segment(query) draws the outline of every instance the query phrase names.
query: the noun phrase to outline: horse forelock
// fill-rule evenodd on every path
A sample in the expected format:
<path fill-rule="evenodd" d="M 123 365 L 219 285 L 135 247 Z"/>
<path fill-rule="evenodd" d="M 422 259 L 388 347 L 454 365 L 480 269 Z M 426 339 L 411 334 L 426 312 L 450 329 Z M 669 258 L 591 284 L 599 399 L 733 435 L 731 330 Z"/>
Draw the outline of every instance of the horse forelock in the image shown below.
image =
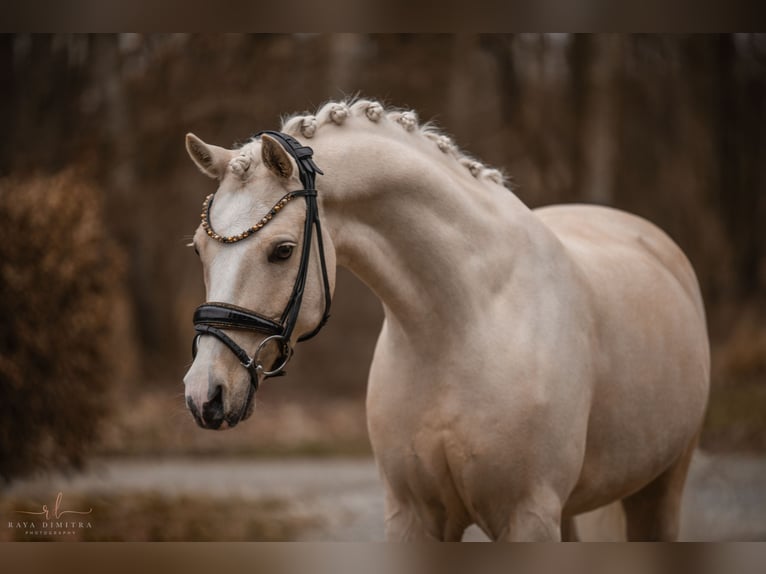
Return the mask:
<path fill-rule="evenodd" d="M 315 137 L 318 131 L 328 126 L 344 126 L 353 118 L 365 119 L 369 124 L 376 124 L 382 129 L 400 129 L 402 134 L 409 133 L 429 141 L 440 151 L 455 160 L 455 169 L 466 169 L 474 178 L 510 188 L 510 182 L 502 171 L 487 166 L 460 149 L 451 138 L 431 122 L 420 123 L 416 111 L 387 107 L 382 103 L 374 100 L 354 98 L 341 101 L 331 101 L 324 104 L 313 114 L 307 113 L 295 114 L 282 119 L 281 131 L 295 137 L 310 139 Z"/>

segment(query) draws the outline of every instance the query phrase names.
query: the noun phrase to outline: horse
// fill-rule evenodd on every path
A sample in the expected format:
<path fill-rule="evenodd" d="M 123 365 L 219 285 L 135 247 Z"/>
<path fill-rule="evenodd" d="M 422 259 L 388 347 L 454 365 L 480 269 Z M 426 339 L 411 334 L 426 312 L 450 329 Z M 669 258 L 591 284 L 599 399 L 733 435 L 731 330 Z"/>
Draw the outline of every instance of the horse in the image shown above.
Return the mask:
<path fill-rule="evenodd" d="M 495 541 L 577 540 L 575 515 L 621 501 L 628 540 L 675 540 L 678 536 L 681 495 L 706 408 L 709 389 L 710 357 L 704 306 L 694 269 L 682 251 L 664 232 L 643 218 L 603 205 L 556 205 L 532 210 L 509 188 L 503 175 L 460 150 L 451 138 L 428 123 L 422 125 L 414 111 L 390 108 L 372 99 L 327 102 L 314 113 L 284 118 L 280 132 L 261 132 L 236 150 L 208 144 L 192 134 L 186 135 L 186 149 L 199 170 L 219 183 L 207 200 L 192 243 L 201 258 L 208 302 L 195 312 L 195 358 L 184 379 L 186 402 L 200 427 L 229 428 L 253 414 L 257 384 L 282 372 L 298 340 L 315 335 L 327 317 L 338 265 L 348 268 L 382 301 L 384 319 L 370 368 L 366 401 L 369 437 L 386 495 L 385 533 L 388 540 L 460 540 L 466 527 L 475 524 Z"/>

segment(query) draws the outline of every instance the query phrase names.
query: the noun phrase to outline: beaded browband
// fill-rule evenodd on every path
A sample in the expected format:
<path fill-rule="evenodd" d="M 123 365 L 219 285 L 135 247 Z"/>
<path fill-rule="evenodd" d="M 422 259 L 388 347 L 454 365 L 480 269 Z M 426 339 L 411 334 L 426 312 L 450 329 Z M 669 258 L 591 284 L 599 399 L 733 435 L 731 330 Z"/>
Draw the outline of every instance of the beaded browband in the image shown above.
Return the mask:
<path fill-rule="evenodd" d="M 269 211 L 264 217 L 251 227 L 237 235 L 229 236 L 223 236 L 214 231 L 210 222 L 210 212 L 214 197 L 214 193 L 207 196 L 203 203 L 203 209 L 201 215 L 201 225 L 203 229 L 210 238 L 223 243 L 234 243 L 245 239 L 262 228 L 291 200 L 295 197 L 305 195 L 305 190 L 289 192 L 281 198 Z"/>

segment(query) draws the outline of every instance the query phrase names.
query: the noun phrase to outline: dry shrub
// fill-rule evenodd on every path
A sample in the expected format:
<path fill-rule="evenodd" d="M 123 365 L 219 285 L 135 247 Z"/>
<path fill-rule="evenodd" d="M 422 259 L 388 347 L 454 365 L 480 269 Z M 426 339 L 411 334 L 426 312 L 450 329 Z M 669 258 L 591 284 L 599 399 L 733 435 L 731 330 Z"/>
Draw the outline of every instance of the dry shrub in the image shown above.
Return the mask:
<path fill-rule="evenodd" d="M 702 438 L 702 445 L 706 450 L 721 451 L 730 450 L 734 447 L 739 450 L 763 452 L 766 448 L 766 363 L 766 310 L 761 304 L 739 303 L 737 311 L 728 311 L 728 321 L 720 336 L 713 339 L 712 354 L 712 384 L 710 400 Z"/>
<path fill-rule="evenodd" d="M 750 313 L 742 313 L 742 317 L 736 322 L 728 339 L 721 347 L 718 354 L 718 359 L 722 382 L 730 384 L 734 381 L 745 382 L 761 382 L 766 381 L 766 319 L 766 312 L 756 309 Z M 748 308 L 743 305 L 743 312 Z"/>
<path fill-rule="evenodd" d="M 55 176 L 38 176 L 25 179 L 9 178 L 0 180 L 0 359 L 0 477 L 7 479 L 38 469 L 80 464 L 85 447 L 94 440 L 99 423 L 105 415 L 106 391 L 113 363 L 111 314 L 118 291 L 122 264 L 103 224 L 101 193 L 70 170 Z"/>

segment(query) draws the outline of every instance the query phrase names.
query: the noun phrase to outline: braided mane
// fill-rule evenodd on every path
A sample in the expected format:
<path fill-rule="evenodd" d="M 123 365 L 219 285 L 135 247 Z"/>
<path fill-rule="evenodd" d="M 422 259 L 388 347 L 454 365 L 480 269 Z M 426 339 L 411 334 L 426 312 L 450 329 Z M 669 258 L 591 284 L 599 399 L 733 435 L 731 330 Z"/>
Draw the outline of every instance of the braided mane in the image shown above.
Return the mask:
<path fill-rule="evenodd" d="M 351 99 L 343 101 L 324 103 L 315 114 L 296 114 L 283 119 L 281 131 L 290 135 L 310 139 L 314 137 L 318 131 L 327 125 L 342 126 L 351 117 L 365 118 L 375 124 L 389 123 L 399 126 L 407 132 L 411 132 L 429 140 L 443 153 L 453 158 L 475 178 L 490 181 L 498 185 L 507 186 L 507 179 L 501 171 L 488 167 L 459 149 L 450 137 L 429 123 L 419 124 L 418 117 L 415 111 L 387 108 L 379 101 L 364 99 Z"/>

